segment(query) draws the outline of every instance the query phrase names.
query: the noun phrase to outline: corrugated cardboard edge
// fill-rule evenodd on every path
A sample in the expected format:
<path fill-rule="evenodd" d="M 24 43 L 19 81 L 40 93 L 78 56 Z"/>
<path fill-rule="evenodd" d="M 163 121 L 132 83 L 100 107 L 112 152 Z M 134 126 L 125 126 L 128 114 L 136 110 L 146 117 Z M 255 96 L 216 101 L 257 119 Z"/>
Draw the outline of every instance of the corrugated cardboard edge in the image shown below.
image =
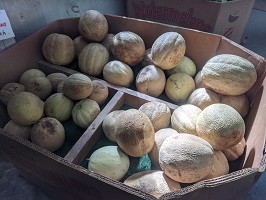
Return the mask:
<path fill-rule="evenodd" d="M 89 176 L 96 180 L 98 180 L 105 184 L 109 185 L 118 189 L 124 191 L 142 199 L 148 199 L 153 200 L 157 198 L 133 188 L 129 187 L 122 183 L 118 181 L 113 180 L 93 172 L 89 171 L 82 167 L 69 162 L 63 158 L 54 154 L 54 153 L 47 151 L 32 143 L 9 133 L 1 129 L 0 130 L 0 137 L 5 137 L 9 139 L 19 143 L 27 148 L 33 149 L 36 153 L 46 157 L 55 161 L 71 169 L 81 173 L 85 176 Z M 253 177 L 253 182 L 259 171 L 255 168 L 246 168 L 229 174 L 221 177 L 202 181 L 199 182 L 181 189 L 179 191 L 163 195 L 160 199 L 164 200 L 180 198 L 185 199 L 189 199 L 191 198 L 190 194 L 195 195 L 195 193 L 190 193 L 197 190 L 199 192 L 206 189 L 210 190 L 214 189 L 218 186 L 223 185 L 227 183 L 232 183 L 233 181 L 243 179 L 243 177 Z M 19 170 L 21 170 L 22 174 L 26 175 L 26 179 L 28 173 L 31 173 L 30 170 L 25 170 L 19 162 L 13 162 Z M 251 187 L 253 183 L 249 179 L 249 183 L 247 183 L 247 188 Z M 49 168 L 49 163 L 42 163 L 44 164 L 43 168 Z M 76 191 L 73 191 L 76 199 L 80 199 Z M 39 185 L 42 179 L 37 179 L 35 184 Z M 117 199 L 117 197 L 108 197 L 102 199 Z M 71 175 L 65 173 L 65 178 Z M 12 157 L 6 157 L 12 160 Z M 7 152 L 3 149 L 2 149 L 4 153 Z M 54 169 L 58 171 L 60 169 Z M 51 180 L 52 183 L 55 180 Z M 47 185 L 46 187 L 52 187 Z M 79 195 L 85 195 L 84 193 Z M 85 196 L 86 198 L 89 196 Z M 35 168 L 38 169 L 38 167 Z M 34 171 L 33 174 L 34 177 Z M 32 180 L 32 178 L 29 179 Z M 97 192 L 94 193 L 97 194 Z M 188 195 L 188 197 L 185 196 Z"/>

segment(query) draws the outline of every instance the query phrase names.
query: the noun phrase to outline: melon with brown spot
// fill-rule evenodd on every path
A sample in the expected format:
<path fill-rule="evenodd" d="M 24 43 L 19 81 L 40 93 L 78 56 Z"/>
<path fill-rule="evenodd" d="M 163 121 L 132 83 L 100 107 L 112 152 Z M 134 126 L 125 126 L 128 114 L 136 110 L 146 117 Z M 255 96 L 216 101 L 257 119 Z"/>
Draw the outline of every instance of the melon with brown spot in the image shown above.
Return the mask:
<path fill-rule="evenodd" d="M 49 117 L 45 117 L 36 122 L 33 126 L 31 132 L 31 142 L 49 151 L 53 152 L 61 148 L 65 140 L 65 130 L 63 126 L 57 119 Z"/>
<path fill-rule="evenodd" d="M 185 54 L 186 49 L 186 45 L 185 40 L 182 35 L 176 32 L 168 32 L 161 34 L 154 42 L 151 48 L 151 55 L 153 63 L 157 66 L 164 70 L 168 70 L 174 68 L 180 61 L 183 58 Z"/>
<path fill-rule="evenodd" d="M 225 95 L 238 95 L 242 94 L 246 92 L 253 86 L 257 79 L 257 74 L 256 70 L 254 66 L 251 62 L 246 59 L 236 55 L 228 54 L 220 54 L 209 59 L 203 67 L 201 73 L 203 82 L 206 86 L 210 88 L 216 92 Z"/>
<path fill-rule="evenodd" d="M 113 41 L 111 45 L 111 50 L 113 55 L 116 59 L 121 61 L 132 67 L 138 64 L 143 60 L 145 52 L 145 44 L 142 38 L 137 34 L 133 32 L 129 31 L 122 31 L 118 33 L 113 37 Z"/>
<path fill-rule="evenodd" d="M 88 10 L 84 12 L 80 18 L 78 24 L 78 28 L 80 35 L 86 39 L 88 41 L 101 42 L 106 36 L 108 32 L 108 23 L 104 15 L 100 12 L 96 10 Z"/>
<path fill-rule="evenodd" d="M 129 109 L 119 114 L 119 119 L 116 126 L 115 133 L 115 138 L 117 143 L 122 150 L 127 154 L 133 157 L 139 157 L 144 155 L 151 151 L 154 144 L 155 136 L 155 132 L 152 124 L 149 118 L 142 112 L 136 109 Z"/>

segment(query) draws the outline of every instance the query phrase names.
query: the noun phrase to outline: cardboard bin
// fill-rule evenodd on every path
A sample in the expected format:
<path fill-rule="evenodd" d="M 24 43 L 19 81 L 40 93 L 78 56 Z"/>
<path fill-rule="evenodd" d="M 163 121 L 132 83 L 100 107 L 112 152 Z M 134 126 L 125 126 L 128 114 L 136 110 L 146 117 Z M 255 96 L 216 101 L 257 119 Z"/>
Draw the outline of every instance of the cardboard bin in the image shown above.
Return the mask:
<path fill-rule="evenodd" d="M 117 33 L 121 31 L 132 31 L 141 36 L 145 42 L 146 48 L 149 48 L 158 36 L 167 31 L 175 31 L 183 35 L 187 46 L 186 55 L 195 61 L 198 71 L 202 68 L 206 61 L 215 55 L 225 53 L 230 53 L 246 58 L 256 66 L 258 77 L 256 84 L 245 94 L 249 97 L 251 107 L 248 115 L 245 119 L 246 125 L 246 136 L 247 145 L 243 156 L 236 161 L 230 163 L 230 173 L 227 175 L 186 185 L 178 191 L 164 195 L 159 199 L 176 199 L 189 200 L 193 199 L 218 200 L 240 199 L 256 182 L 264 170 L 265 166 L 264 150 L 266 130 L 265 112 L 266 92 L 264 88 L 266 84 L 266 63 L 265 59 L 232 41 L 217 35 L 154 22 L 117 16 L 105 15 L 108 21 L 110 33 Z M 127 88 L 120 87 L 106 83 L 110 91 L 111 97 L 98 116 L 87 130 L 82 130 L 74 143 L 65 154 L 59 155 L 45 150 L 30 142 L 17 137 L 0 128 L 0 153 L 18 168 L 25 178 L 37 185 L 53 199 L 81 200 L 90 199 L 100 200 L 121 199 L 135 200 L 140 199 L 157 199 L 150 195 L 129 187 L 118 181 L 113 180 L 87 170 L 82 164 L 90 151 L 103 134 L 101 126 L 103 119 L 109 112 L 120 108 L 124 105 L 137 108 L 144 103 L 150 101 L 164 101 L 173 111 L 177 105 L 158 98 L 154 98 Z M 78 72 L 73 69 L 50 64 L 45 61 L 41 51 L 42 44 L 46 36 L 54 32 L 66 34 L 73 38 L 79 35 L 78 28 L 78 18 L 57 20 L 0 54 L 0 87 L 9 82 L 17 82 L 20 76 L 25 70 L 33 68 L 40 68 L 47 74 L 54 72 L 62 72 L 69 75 Z M 0 121 L 3 126 L 6 115 L 6 108 L 0 103 Z"/>
<path fill-rule="evenodd" d="M 255 0 L 236 0 L 225 2 L 220 2 L 205 0 L 170 0 L 166 1 L 162 0 L 150 0 L 146 1 L 140 0 L 127 0 L 126 7 L 126 13 L 128 17 L 143 19 L 174 25 L 222 35 L 238 43 L 241 43 L 241 38 Z"/>

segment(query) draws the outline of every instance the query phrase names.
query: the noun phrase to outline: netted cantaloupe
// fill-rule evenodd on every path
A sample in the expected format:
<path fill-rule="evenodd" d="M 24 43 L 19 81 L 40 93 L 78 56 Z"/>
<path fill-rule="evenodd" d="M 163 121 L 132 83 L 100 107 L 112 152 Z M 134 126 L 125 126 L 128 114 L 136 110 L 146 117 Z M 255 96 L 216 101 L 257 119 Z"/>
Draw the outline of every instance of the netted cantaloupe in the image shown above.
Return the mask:
<path fill-rule="evenodd" d="M 171 124 L 172 128 L 179 132 L 183 133 L 187 133 L 195 135 L 197 135 L 196 128 L 196 124 L 198 116 L 201 112 L 202 110 L 199 108 L 191 104 L 185 104 L 180 106 L 174 110 L 171 116 Z"/>
<path fill-rule="evenodd" d="M 151 48 L 151 55 L 153 63 L 157 66 L 164 70 L 168 70 L 174 68 L 180 61 L 184 56 L 186 49 L 186 44 L 184 39 L 182 35 L 176 32 L 167 32 L 162 34 L 154 41 L 154 42 Z"/>
<path fill-rule="evenodd" d="M 116 60 L 114 60 L 109 62 L 104 66 L 103 71 L 103 78 L 108 82 L 117 85 L 127 87 L 129 87 L 133 81 L 134 77 L 134 75 L 133 71 L 130 66 L 123 62 Z"/>
<path fill-rule="evenodd" d="M 56 73 L 52 73 L 48 75 L 47 76 L 47 77 L 50 81 L 52 85 L 52 91 L 55 92 L 57 91 L 57 87 L 59 83 L 63 81 L 63 80 L 67 78 L 67 75 L 63 73 L 59 72 L 54 72 Z"/>
<path fill-rule="evenodd" d="M 97 76 L 101 74 L 103 69 L 103 68 L 109 60 L 109 54 L 107 50 L 104 46 L 99 43 L 91 43 L 87 45 L 86 45 L 80 53 L 79 55 L 78 62 L 79 70 L 80 68 L 81 72 L 85 73 L 92 76 Z"/>
<path fill-rule="evenodd" d="M 243 137 L 245 133 L 245 123 L 243 119 L 239 113 L 233 108 L 225 104 L 217 103 L 218 104 L 213 104 L 205 108 L 198 116 L 196 125 L 197 135 L 201 137 L 210 143 L 215 150 L 222 150 L 230 148 L 240 142 Z"/>
<path fill-rule="evenodd" d="M 69 98 L 73 100 L 79 100 L 87 98 L 92 93 L 93 89 L 93 85 L 91 79 L 87 76 L 83 74 L 79 73 L 77 73 L 69 76 L 63 81 L 62 86 L 62 92 Z"/>
<path fill-rule="evenodd" d="M 74 60 L 75 56 L 75 48 L 73 40 L 67 35 L 63 34 L 55 33 L 51 33 L 53 34 L 48 35 L 45 39 L 42 46 L 42 52 L 44 56 L 47 61 L 53 64 L 62 65 L 67 65 L 71 63 Z"/>
<path fill-rule="evenodd" d="M 254 66 L 251 62 L 246 59 L 236 55 L 230 54 L 221 54 L 213 57 L 206 62 L 201 71 L 202 79 L 204 84 L 216 92 L 221 94 L 228 95 L 238 95 L 242 94 L 246 92 L 253 86 L 257 79 L 257 74 L 256 70 Z"/>
<path fill-rule="evenodd" d="M 76 36 L 78 37 L 74 38 L 73 43 L 74 41 L 75 51 L 75 56 L 78 58 L 80 54 L 80 53 L 83 49 L 83 48 L 89 44 L 90 43 L 81 36 Z"/>
<path fill-rule="evenodd" d="M 145 45 L 143 40 L 138 34 L 128 31 L 120 31 L 122 32 L 118 32 L 113 38 L 113 41 L 111 46 L 111 50 L 113 55 L 116 59 L 121 61 L 132 67 L 138 64 L 143 60 L 145 52 Z"/>
<path fill-rule="evenodd" d="M 111 46 L 113 41 L 113 36 L 114 38 L 115 34 L 110 33 L 109 32 L 101 43 L 108 51 L 110 56 L 111 52 L 112 54 L 111 50 Z"/>
<path fill-rule="evenodd" d="M 166 78 L 164 73 L 162 69 L 159 68 L 154 65 L 148 65 L 144 67 L 138 72 L 136 79 L 136 85 L 137 91 L 154 97 L 158 97 L 164 90 L 166 82 Z"/>
<path fill-rule="evenodd" d="M 29 69 L 23 72 L 20 77 L 19 82 L 20 84 L 24 85 L 28 80 L 29 79 L 33 77 L 46 77 L 45 73 L 39 69 L 36 69 L 32 68 L 34 69 Z"/>
<path fill-rule="evenodd" d="M 9 101 L 7 107 L 8 114 L 11 119 L 16 123 L 23 126 L 34 124 L 37 121 L 42 117 L 44 109 L 44 103 L 39 97 L 32 93 L 28 92 L 24 91 L 26 92 L 21 92 L 13 96 Z"/>
<path fill-rule="evenodd" d="M 223 153 L 222 151 L 218 150 L 214 150 L 214 160 L 211 171 L 210 172 L 204 179 L 209 179 L 219 177 L 225 175 L 229 173 L 229 164 L 227 159 Z"/>
<path fill-rule="evenodd" d="M 108 23 L 104 15 L 100 12 L 96 10 L 88 10 L 84 12 L 80 18 L 78 24 L 78 28 L 80 35 L 88 41 L 97 42 L 101 42 L 106 36 L 108 32 Z"/>
<path fill-rule="evenodd" d="M 81 100 L 75 104 L 72 110 L 72 118 L 75 124 L 84 129 L 89 127 L 90 125 L 95 119 L 99 114 L 101 110 L 99 106 L 96 101 L 89 99 L 84 99 L 82 100 Z"/>
<path fill-rule="evenodd" d="M 31 132 L 31 142 L 49 151 L 53 152 L 59 149 L 63 144 L 65 140 L 65 130 L 63 126 L 57 119 L 49 117 L 44 117 L 36 122 L 33 126 Z"/>
<path fill-rule="evenodd" d="M 164 140 L 168 137 L 174 134 L 178 134 L 179 133 L 175 130 L 171 128 L 163 128 L 155 132 L 155 141 L 152 149 L 148 154 L 149 157 L 151 161 L 156 167 L 160 168 L 159 161 L 159 151 Z"/>
<path fill-rule="evenodd" d="M 169 177 L 174 180 L 181 183 L 193 183 L 201 180 L 209 174 L 212 168 L 214 160 L 214 155 L 212 146 L 205 140 L 197 136 L 191 134 L 183 133 L 178 134 L 174 134 L 166 138 L 163 143 L 159 151 L 159 163 L 162 169 L 165 173 Z"/>
<path fill-rule="evenodd" d="M 244 94 L 240 94 L 242 95 L 221 95 L 220 99 L 221 103 L 222 103 L 226 104 L 232 107 L 239 112 L 239 114 L 243 117 L 244 117 L 248 114 L 250 106 L 249 105 L 249 101 L 246 95 Z"/>
<path fill-rule="evenodd" d="M 31 130 L 32 126 L 30 125 L 26 125 L 24 126 L 17 124 L 12 120 L 11 120 L 4 126 L 3 130 L 8 131 L 10 133 L 22 138 L 26 140 L 30 140 L 31 134 Z"/>
<path fill-rule="evenodd" d="M 111 141 L 116 142 L 116 136 L 115 138 L 116 131 L 117 121 L 120 120 L 120 114 L 125 111 L 123 110 L 114 110 L 106 115 L 103 121 L 102 126 L 103 131 L 107 138 Z"/>
<path fill-rule="evenodd" d="M 9 83 L 8 83 L 3 86 L 0 91 L 0 100 L 6 107 L 8 103 L 8 101 L 9 101 L 11 97 L 20 92 L 26 91 L 25 90 L 25 86 L 19 83 L 13 82 Z"/>
<path fill-rule="evenodd" d="M 163 195 L 168 193 L 177 191 L 177 190 L 181 189 L 181 184 L 171 179 L 165 175 L 163 171 L 159 170 L 147 170 L 149 171 L 144 171 L 136 173 L 128 177 L 124 182 L 125 185 L 135 188 L 148 194 L 152 195 L 157 198 L 161 197 Z"/>
<path fill-rule="evenodd" d="M 160 129 L 168 127 L 170 123 L 171 115 L 171 111 L 169 107 L 165 104 L 160 102 L 147 102 L 140 106 L 139 110 L 143 112 L 143 113 L 147 115 L 153 125 L 155 131 L 159 130 Z"/>
<path fill-rule="evenodd" d="M 187 100 L 187 103 L 192 104 L 198 107 L 203 110 L 203 109 L 212 104 L 216 103 L 220 103 L 220 98 L 219 94 L 215 92 L 210 89 L 206 88 L 197 88 L 191 93 Z"/>
<path fill-rule="evenodd" d="M 107 86 L 103 81 L 97 80 L 92 80 L 93 87 L 93 91 L 92 92 L 88 98 L 97 102 L 100 106 L 105 103 L 107 99 L 109 94 L 109 90 Z"/>
<path fill-rule="evenodd" d="M 58 121 L 63 122 L 67 120 L 71 117 L 72 110 L 74 106 L 74 102 L 63 94 L 64 93 L 55 93 L 53 94 L 47 98 L 44 104 L 44 112 L 46 116 L 56 118 Z"/>
<path fill-rule="evenodd" d="M 222 150 L 222 151 L 227 159 L 228 161 L 232 161 L 236 160 L 241 156 L 243 155 L 246 145 L 246 139 L 243 137 L 239 143 L 238 143 L 234 146 L 228 149 Z"/>
<path fill-rule="evenodd" d="M 155 133 L 153 126 L 149 118 L 142 112 L 136 109 L 129 109 L 119 114 L 119 119 L 117 122 L 115 130 L 115 138 L 118 145 L 124 152 L 130 156 L 135 157 L 139 157 L 144 155 L 148 153 L 152 148 L 154 143 Z"/>
<path fill-rule="evenodd" d="M 52 84 L 50 80 L 46 77 L 30 77 L 24 84 L 25 88 L 25 92 L 26 91 L 30 92 L 36 95 L 42 100 L 44 100 L 51 95 L 52 91 Z"/>

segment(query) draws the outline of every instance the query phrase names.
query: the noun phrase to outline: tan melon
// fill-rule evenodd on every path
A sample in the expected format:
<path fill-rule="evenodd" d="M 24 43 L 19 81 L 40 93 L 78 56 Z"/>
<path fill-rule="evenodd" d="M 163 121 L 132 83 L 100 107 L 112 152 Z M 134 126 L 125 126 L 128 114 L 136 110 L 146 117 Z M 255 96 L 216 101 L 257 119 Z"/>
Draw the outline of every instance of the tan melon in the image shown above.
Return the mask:
<path fill-rule="evenodd" d="M 209 88 L 205 85 L 204 84 L 202 78 L 201 71 L 202 70 L 198 71 L 198 72 L 194 78 L 195 84 L 197 89 L 198 88 Z"/>
<path fill-rule="evenodd" d="M 187 103 L 194 105 L 198 107 L 203 110 L 203 109 L 212 104 L 216 103 L 220 103 L 220 98 L 219 94 L 218 94 L 210 89 L 204 88 L 197 88 L 191 93 L 187 100 Z"/>
<path fill-rule="evenodd" d="M 168 77 L 166 82 L 165 91 L 166 96 L 172 101 L 175 102 L 182 102 L 186 101 L 189 96 L 195 89 L 195 83 L 193 78 L 189 75 L 185 73 L 175 73 Z"/>
<path fill-rule="evenodd" d="M 116 34 L 108 33 L 104 39 L 101 43 L 108 51 L 110 55 L 112 53 L 111 49 L 112 41 L 113 43 L 113 38 L 115 35 Z"/>
<path fill-rule="evenodd" d="M 174 110 L 171 116 L 171 124 L 172 128 L 179 132 L 183 133 L 187 133 L 195 135 L 197 135 L 196 128 L 196 124 L 198 116 L 201 112 L 202 110 L 199 108 L 191 104 L 185 104 L 180 106 Z"/>
<path fill-rule="evenodd" d="M 83 48 L 89 44 L 90 43 L 81 36 L 76 36 L 78 37 L 74 38 L 73 43 L 74 41 L 75 51 L 75 56 L 78 58 L 80 54 L 80 53 L 83 49 Z"/>
<path fill-rule="evenodd" d="M 204 179 L 204 180 L 219 177 L 225 175 L 229 173 L 229 164 L 227 159 L 223 153 L 222 151 L 214 150 L 214 160 L 212 168 L 210 172 Z"/>
<path fill-rule="evenodd" d="M 238 95 L 242 94 L 246 92 L 253 86 L 257 79 L 257 75 L 256 70 L 254 66 L 251 62 L 246 59 L 236 55 L 228 54 L 222 54 L 213 57 L 209 59 L 203 67 L 201 72 L 203 83 L 210 88 L 216 92 L 221 94 L 228 95 Z"/>
<path fill-rule="evenodd" d="M 79 19 L 78 25 L 78 29 L 81 36 L 85 38 L 87 41 L 100 42 L 105 38 L 108 32 L 108 23 L 104 15 L 98 11 L 96 10 L 86 10 Z"/>
<path fill-rule="evenodd" d="M 144 67 L 150 65 L 154 65 L 153 60 L 152 62 L 151 52 L 151 48 L 149 48 L 145 50 L 145 52 L 143 60 L 141 61 L 141 65 Z"/>
<path fill-rule="evenodd" d="M 42 46 L 42 52 L 44 56 L 47 61 L 53 64 L 62 65 L 67 65 L 71 63 L 74 60 L 75 56 L 75 48 L 73 40 L 68 36 L 64 34 L 55 33 L 51 33 L 53 34 L 48 35 L 45 39 Z"/>
<path fill-rule="evenodd" d="M 158 198 L 165 194 L 172 192 L 174 192 L 180 189 L 181 189 L 181 185 L 177 182 L 171 179 L 165 175 L 163 171 L 155 170 L 147 170 L 149 171 L 144 171 L 136 173 L 128 177 L 124 182 L 125 185 L 135 188 L 141 191 L 154 196 L 154 197 Z"/>
<path fill-rule="evenodd" d="M 28 92 L 24 91 L 26 92 L 21 92 L 13 96 L 9 101 L 7 107 L 8 114 L 9 116 L 16 124 L 20 125 L 25 126 L 33 124 L 41 118 L 43 114 L 44 108 L 44 103 L 39 97 L 32 93 Z"/>
<path fill-rule="evenodd" d="M 235 109 L 230 106 L 224 104 L 216 103 L 218 104 L 213 104 L 207 107 L 199 114 L 196 125 L 197 135 L 201 137 L 210 143 L 215 150 L 222 150 L 230 148 L 240 142 L 243 137 L 245 133 L 245 124 L 243 119 L 239 113 Z"/>
<path fill-rule="evenodd" d="M 109 54 L 107 50 L 104 46 L 99 43 L 91 43 L 84 47 L 79 56 L 78 60 L 78 64 L 79 68 L 81 71 L 82 72 L 92 76 L 97 76 L 101 74 L 104 66 L 109 60 Z"/>
<path fill-rule="evenodd" d="M 106 115 L 104 119 L 102 124 L 102 128 L 104 133 L 108 139 L 114 142 L 116 142 L 116 138 L 115 135 L 116 131 L 117 121 L 120 120 L 120 114 L 125 111 L 123 110 L 114 110 Z"/>
<path fill-rule="evenodd" d="M 179 134 L 174 134 L 166 138 L 163 143 L 159 151 L 159 163 L 161 167 L 167 176 L 176 181 L 182 183 L 193 183 L 201 180 L 209 174 L 212 168 L 214 160 L 214 155 L 213 150 L 210 144 L 205 140 L 197 136 L 191 134 L 181 133 Z"/>
<path fill-rule="evenodd" d="M 25 88 L 25 92 L 26 91 L 30 92 L 36 95 L 42 100 L 44 100 L 51 95 L 52 91 L 52 84 L 50 80 L 46 77 L 30 77 L 24 84 Z"/>
<path fill-rule="evenodd" d="M 58 121 L 63 122 L 67 120 L 71 117 L 72 110 L 74 106 L 74 102 L 63 94 L 64 93 L 55 93 L 53 94 L 47 98 L 44 104 L 44 112 L 47 117 L 49 117 L 56 118 Z"/>
<path fill-rule="evenodd" d="M 153 125 L 155 131 L 159 130 L 160 129 L 168 127 L 170 123 L 171 116 L 171 112 L 169 108 L 166 104 L 159 102 L 147 102 L 140 106 L 139 110 L 143 112 L 143 113 L 147 115 Z"/>
<path fill-rule="evenodd" d="M 154 42 L 151 48 L 151 55 L 153 63 L 157 66 L 164 70 L 168 70 L 174 68 L 180 61 L 184 56 L 186 49 L 186 44 L 184 39 L 182 35 L 176 32 L 166 32 L 162 34 L 154 41 Z"/>
<path fill-rule="evenodd" d="M 25 90 L 25 86 L 19 83 L 11 82 L 12 83 L 8 83 L 3 86 L 0 91 L 0 100 L 6 107 L 8 103 L 8 101 L 9 101 L 11 97 L 20 92 L 26 91 Z"/>
<path fill-rule="evenodd" d="M 143 40 L 140 36 L 135 33 L 128 31 L 122 31 L 118 33 L 113 37 L 113 42 L 111 46 L 111 50 L 113 55 L 116 59 L 121 61 L 132 67 L 138 64 L 143 60 L 145 52 L 145 45 Z"/>
<path fill-rule="evenodd" d="M 154 65 L 149 65 L 144 67 L 138 72 L 135 83 L 136 85 L 137 91 L 154 97 L 158 97 L 159 95 L 163 93 L 166 83 L 166 78 L 164 73 L 163 70 L 162 70 Z"/>
<path fill-rule="evenodd" d="M 93 87 L 93 91 L 92 92 L 88 98 L 97 102 L 97 104 L 101 106 L 101 105 L 105 103 L 107 99 L 109 94 L 109 90 L 107 86 L 103 81 L 97 80 L 92 80 Z"/>
<path fill-rule="evenodd" d="M 26 125 L 24 126 L 16 124 L 13 120 L 11 120 L 4 126 L 3 130 L 8 131 L 10 133 L 22 138 L 26 140 L 30 140 L 31 134 L 31 130 L 32 126 L 30 125 Z"/>
<path fill-rule="evenodd" d="M 226 104 L 232 107 L 239 112 L 239 114 L 243 117 L 244 117 L 248 114 L 250 106 L 249 105 L 249 101 L 246 95 L 244 94 L 240 95 L 221 95 L 220 99 L 222 104 L 223 103 Z"/>
<path fill-rule="evenodd" d="M 227 159 L 228 161 L 232 161 L 236 160 L 241 156 L 243 155 L 246 145 L 246 141 L 244 137 L 243 137 L 239 143 L 238 143 L 234 146 L 228 149 L 222 150 L 222 151 Z"/>
<path fill-rule="evenodd" d="M 57 119 L 49 117 L 45 117 L 36 122 L 33 126 L 31 132 L 31 142 L 49 151 L 53 152 L 61 148 L 65 140 L 65 130 L 63 126 Z"/>
<path fill-rule="evenodd" d="M 128 65 L 127 64 L 117 60 L 114 60 L 109 62 L 104 66 L 103 71 L 103 79 L 110 83 L 121 86 L 128 87 L 130 86 L 134 79 L 134 74 L 132 68 Z"/>
<path fill-rule="evenodd" d="M 194 64 L 193 60 L 186 56 L 184 56 L 177 65 L 173 68 L 166 71 L 166 74 L 169 76 L 175 73 L 182 72 L 189 74 L 192 77 L 194 77 L 196 73 L 196 68 L 197 70 L 195 63 Z"/>
<path fill-rule="evenodd" d="M 72 110 L 72 118 L 75 124 L 84 129 L 88 128 L 90 125 L 95 119 L 99 114 L 101 110 L 99 106 L 96 102 L 96 101 L 89 99 L 83 99 L 76 103 Z"/>
<path fill-rule="evenodd" d="M 159 151 L 162 144 L 165 139 L 170 136 L 174 134 L 178 134 L 179 133 L 175 130 L 171 128 L 163 128 L 155 132 L 155 141 L 152 149 L 148 154 L 151 161 L 156 167 L 160 168 L 159 161 Z"/>
<path fill-rule="evenodd" d="M 62 90 L 65 95 L 69 98 L 73 100 L 79 100 L 87 98 L 92 93 L 93 89 L 93 85 L 91 79 L 87 76 L 83 74 L 77 73 L 69 76 L 62 82 L 63 86 Z"/>
<path fill-rule="evenodd" d="M 124 152 L 130 156 L 135 157 L 139 157 L 144 155 L 151 151 L 154 143 L 155 133 L 153 126 L 149 118 L 142 112 L 136 109 L 129 109 L 119 114 L 120 119 L 117 123 L 115 131 L 115 135 L 116 141 L 118 145 Z"/>
<path fill-rule="evenodd" d="M 63 81 L 63 80 L 67 78 L 67 75 L 63 73 L 57 72 L 53 73 L 52 73 L 48 75 L 47 76 L 47 77 L 50 81 L 52 85 L 52 91 L 55 92 L 57 91 L 57 87 L 59 83 Z"/>
<path fill-rule="evenodd" d="M 43 71 L 39 70 L 41 69 L 36 69 L 32 68 L 34 69 L 30 69 L 23 72 L 20 77 L 19 82 L 20 84 L 24 85 L 28 80 L 29 79 L 33 77 L 46 77 L 46 76 Z"/>

